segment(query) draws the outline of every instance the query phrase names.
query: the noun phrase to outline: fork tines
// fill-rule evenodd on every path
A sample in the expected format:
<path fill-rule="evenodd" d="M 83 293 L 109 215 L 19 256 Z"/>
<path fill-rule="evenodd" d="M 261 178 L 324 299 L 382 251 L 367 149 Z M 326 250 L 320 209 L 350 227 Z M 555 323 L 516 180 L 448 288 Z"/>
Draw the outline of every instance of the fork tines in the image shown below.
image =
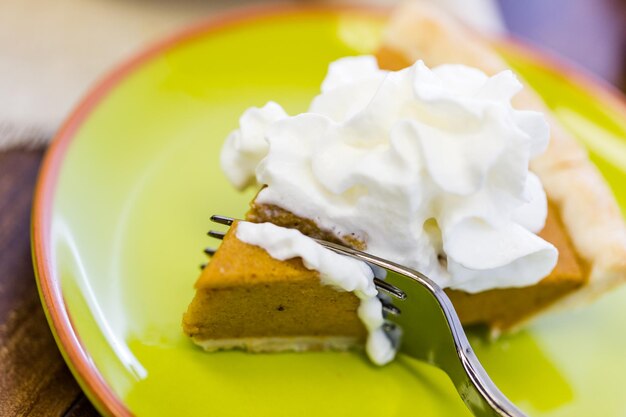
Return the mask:
<path fill-rule="evenodd" d="M 210 219 L 212 221 L 216 223 L 221 224 L 228 226 L 232 225 L 235 219 L 226 216 L 216 215 L 212 215 Z M 218 231 L 214 230 L 210 230 L 208 233 L 209 236 L 219 239 L 223 239 L 226 233 Z"/>
<path fill-rule="evenodd" d="M 224 232 L 214 230 L 210 230 L 207 234 L 211 237 L 215 238 L 220 239 L 220 240 L 224 238 L 225 234 Z"/>
<path fill-rule="evenodd" d="M 388 301 L 379 297 L 380 303 L 381 301 L 383 311 L 388 314 L 397 315 L 401 314 L 401 310 L 399 308 L 392 304 Z"/>
<path fill-rule="evenodd" d="M 374 283 L 377 289 L 381 290 L 390 295 L 396 298 L 403 300 L 406 298 L 406 294 L 400 289 L 378 278 L 374 278 Z"/>
<path fill-rule="evenodd" d="M 378 278 L 374 278 L 374 283 L 377 289 L 394 297 L 402 300 L 406 298 L 406 294 L 400 289 Z M 233 224 L 234 219 L 230 217 L 218 215 L 212 215 L 210 220 L 216 223 L 229 226 Z M 389 302 L 385 300 L 381 299 L 385 311 L 391 314 L 400 314 L 400 310 Z M 223 239 L 226 233 L 214 230 L 210 230 L 208 233 L 209 236 L 219 239 Z M 210 256 L 214 255 L 215 250 L 210 248 L 206 248 L 205 253 Z M 349 250 L 347 247 L 345 250 Z"/>
<path fill-rule="evenodd" d="M 234 222 L 234 218 L 218 215 L 212 215 L 210 219 L 214 222 L 217 223 L 229 226 Z"/>

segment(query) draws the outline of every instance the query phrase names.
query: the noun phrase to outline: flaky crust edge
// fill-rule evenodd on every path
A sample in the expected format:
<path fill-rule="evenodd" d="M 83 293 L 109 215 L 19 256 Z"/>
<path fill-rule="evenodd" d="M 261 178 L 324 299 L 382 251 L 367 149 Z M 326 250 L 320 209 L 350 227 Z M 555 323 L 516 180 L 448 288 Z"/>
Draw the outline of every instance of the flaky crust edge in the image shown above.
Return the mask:
<path fill-rule="evenodd" d="M 352 337 L 334 336 L 296 336 L 286 337 L 251 337 L 216 339 L 212 339 L 197 337 L 192 338 L 194 343 L 209 352 L 237 349 L 249 352 L 260 353 L 294 352 L 313 351 L 344 351 L 362 348 L 362 343 L 357 339 Z"/>

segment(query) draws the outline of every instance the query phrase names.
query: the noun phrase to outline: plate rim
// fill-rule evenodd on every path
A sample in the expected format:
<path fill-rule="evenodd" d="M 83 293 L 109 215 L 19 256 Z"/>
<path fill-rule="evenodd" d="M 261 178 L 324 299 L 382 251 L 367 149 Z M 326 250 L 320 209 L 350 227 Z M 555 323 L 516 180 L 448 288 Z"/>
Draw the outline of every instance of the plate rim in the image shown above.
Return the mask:
<path fill-rule="evenodd" d="M 165 37 L 131 56 L 117 65 L 91 87 L 67 117 L 53 138 L 41 164 L 34 192 L 31 220 L 31 250 L 35 277 L 41 302 L 51 331 L 66 363 L 86 395 L 98 410 L 103 414 L 119 416 L 132 416 L 131 412 L 106 381 L 92 360 L 88 351 L 83 345 L 79 334 L 74 327 L 62 293 L 59 278 L 55 275 L 50 235 L 53 203 L 60 170 L 68 150 L 80 128 L 102 101 L 125 79 L 152 59 L 166 51 L 180 46 L 189 41 L 266 17 L 283 17 L 290 14 L 300 15 L 329 14 L 351 11 L 383 18 L 391 10 L 387 7 L 348 5 L 300 5 L 280 3 L 242 7 L 220 12 Z M 548 70 L 558 73 L 569 81 L 602 100 L 609 103 L 626 117 L 626 97 L 615 87 L 564 58 L 511 36 L 504 36 L 495 43 L 512 47 L 519 53 Z"/>

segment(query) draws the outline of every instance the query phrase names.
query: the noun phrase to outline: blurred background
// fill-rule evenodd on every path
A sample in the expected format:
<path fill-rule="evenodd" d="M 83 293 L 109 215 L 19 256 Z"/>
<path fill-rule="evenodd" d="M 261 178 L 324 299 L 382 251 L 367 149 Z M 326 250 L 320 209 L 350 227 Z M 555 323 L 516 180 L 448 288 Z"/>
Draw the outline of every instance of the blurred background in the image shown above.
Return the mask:
<path fill-rule="evenodd" d="M 228 9 L 263 6 L 266 2 L 244 0 L 1 0 L 0 5 L 0 149 L 20 144 L 40 145 L 50 139 L 62 120 L 89 86 L 111 67 L 147 45 L 179 28 L 210 17 Z M 496 35 L 510 34 L 527 40 L 542 48 L 554 51 L 619 87 L 624 88 L 626 60 L 626 0 L 439 0 L 436 1 L 479 30 Z M 346 4 L 346 0 L 302 0 L 282 2 L 280 4 Z M 390 6 L 397 2 L 393 0 L 362 0 L 359 4 Z"/>
<path fill-rule="evenodd" d="M 65 366 L 48 328 L 37 294 L 30 256 L 29 221 L 33 190 L 37 174 L 46 146 L 63 120 L 91 85 L 113 67 L 162 37 L 195 22 L 218 17 L 220 12 L 241 7 L 262 7 L 267 3 L 259 0 L 0 0 L 0 415 L 63 416 L 86 416 L 97 415 Z M 515 36 L 559 56 L 621 90 L 626 91 L 626 0 L 431 0 L 440 3 L 476 29 L 493 36 Z M 280 3 L 313 5 L 347 3 L 340 0 L 299 0 Z M 359 3 L 385 7 L 394 5 L 394 0 L 370 0 Z"/>

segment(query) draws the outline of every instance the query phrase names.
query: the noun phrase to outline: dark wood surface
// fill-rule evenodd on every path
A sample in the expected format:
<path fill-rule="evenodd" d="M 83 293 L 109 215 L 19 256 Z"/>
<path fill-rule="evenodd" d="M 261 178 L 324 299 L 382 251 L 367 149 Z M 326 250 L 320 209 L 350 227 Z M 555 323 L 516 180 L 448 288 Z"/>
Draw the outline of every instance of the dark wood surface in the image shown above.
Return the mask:
<path fill-rule="evenodd" d="M 29 223 L 32 194 L 43 151 L 13 151 L 0 153 L 0 416 L 93 416 L 97 414 L 82 392 L 64 363 L 47 324 L 35 283 L 30 253 Z"/>
<path fill-rule="evenodd" d="M 54 342 L 40 304 L 31 264 L 29 230 L 31 200 L 37 173 L 44 151 L 13 150 L 0 154 L 0 416 L 65 416 L 80 417 L 97 415 L 68 370 Z M 500 0 L 505 20 L 513 33 L 564 55 L 621 88 L 625 87 L 626 47 L 626 0 Z"/>

